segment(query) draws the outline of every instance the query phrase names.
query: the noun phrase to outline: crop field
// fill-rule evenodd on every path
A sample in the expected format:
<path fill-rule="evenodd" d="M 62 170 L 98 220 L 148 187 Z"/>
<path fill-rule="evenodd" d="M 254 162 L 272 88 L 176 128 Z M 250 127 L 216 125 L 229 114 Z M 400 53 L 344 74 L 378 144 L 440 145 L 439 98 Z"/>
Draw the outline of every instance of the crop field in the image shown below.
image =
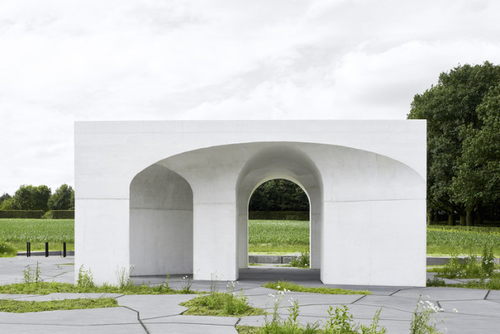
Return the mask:
<path fill-rule="evenodd" d="M 249 220 L 249 253 L 272 254 L 277 254 L 296 253 L 300 252 L 304 253 L 309 252 L 309 221 L 297 221 Z"/>
<path fill-rule="evenodd" d="M 500 256 L 500 227 L 473 227 L 451 226 L 429 226 L 427 230 L 427 254 L 446 254 L 467 255 L 471 252 L 478 255 L 482 254 L 484 246 L 492 247 L 496 256 Z"/>
<path fill-rule="evenodd" d="M 0 242 L 6 242 L 18 250 L 26 250 L 26 242 L 31 242 L 32 251 L 44 250 L 44 242 L 49 242 L 49 246 L 50 250 L 62 250 L 62 242 L 68 242 L 67 250 L 73 250 L 74 246 L 74 219 L 65 220 L 61 219 L 0 219 Z"/>

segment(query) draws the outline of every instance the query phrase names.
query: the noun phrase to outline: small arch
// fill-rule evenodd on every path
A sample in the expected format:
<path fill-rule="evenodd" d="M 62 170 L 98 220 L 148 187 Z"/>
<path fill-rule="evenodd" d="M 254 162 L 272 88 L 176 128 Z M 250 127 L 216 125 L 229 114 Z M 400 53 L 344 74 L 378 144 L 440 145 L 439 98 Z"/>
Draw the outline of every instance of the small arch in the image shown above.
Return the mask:
<path fill-rule="evenodd" d="M 248 267 L 248 205 L 251 195 L 260 184 L 273 179 L 287 179 L 299 185 L 308 196 L 310 205 L 310 226 L 311 268 L 319 270 L 321 261 L 321 233 L 322 211 L 322 182 L 318 169 L 309 157 L 303 152 L 291 145 L 270 143 L 267 146 L 249 158 L 241 172 L 237 184 L 237 204 L 238 264 L 240 269 Z"/>
<path fill-rule="evenodd" d="M 189 274 L 193 272 L 193 192 L 188 182 L 177 173 L 161 165 L 153 164 L 136 175 L 130 184 L 130 262 L 134 269 L 132 274 L 139 275 Z"/>

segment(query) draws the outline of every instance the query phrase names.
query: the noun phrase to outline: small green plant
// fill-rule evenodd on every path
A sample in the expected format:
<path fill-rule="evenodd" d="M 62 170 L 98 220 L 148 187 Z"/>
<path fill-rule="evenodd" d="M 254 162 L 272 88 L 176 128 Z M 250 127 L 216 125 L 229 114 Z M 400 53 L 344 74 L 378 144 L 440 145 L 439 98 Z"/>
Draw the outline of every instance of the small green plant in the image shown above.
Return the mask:
<path fill-rule="evenodd" d="M 118 282 L 118 287 L 123 290 L 127 290 L 129 288 L 134 285 L 130 279 L 130 275 L 132 274 L 133 270 L 133 266 L 129 266 L 128 268 L 124 267 L 120 267 L 118 268 L 116 273 Z"/>
<path fill-rule="evenodd" d="M 41 271 L 39 266 L 39 262 L 37 260 L 36 268 L 32 270 L 30 266 L 28 266 L 23 272 L 24 277 L 23 281 L 27 284 L 44 282 L 42 278 L 41 280 Z"/>
<path fill-rule="evenodd" d="M 429 287 L 442 287 L 446 286 L 445 281 L 442 279 L 436 276 L 431 279 L 427 279 L 427 283 L 426 286 Z"/>
<path fill-rule="evenodd" d="M 77 287 L 84 289 L 84 290 L 89 289 L 93 289 L 95 286 L 93 280 L 93 276 L 90 269 L 86 270 L 85 270 L 83 264 L 79 269 L 79 271 L 77 281 Z"/>
<path fill-rule="evenodd" d="M 310 266 L 310 254 L 306 252 L 307 253 L 301 253 L 301 255 L 299 257 L 295 258 L 294 257 L 290 263 L 290 266 L 294 267 L 305 268 L 309 268 Z"/>
<path fill-rule="evenodd" d="M 187 275 L 182 277 L 183 281 L 182 279 L 181 293 L 188 294 L 192 293 L 191 287 L 192 285 L 192 280 Z"/>
<path fill-rule="evenodd" d="M 485 243 L 483 250 L 483 252 L 481 262 L 481 266 L 482 272 L 484 276 L 489 277 L 493 275 L 495 268 L 495 258 L 493 252 L 493 246 L 488 247 Z"/>
<path fill-rule="evenodd" d="M 423 301 L 419 298 L 417 305 L 412 315 L 410 326 L 410 334 L 436 334 L 441 333 L 438 331 L 437 324 L 438 326 L 437 317 L 438 313 L 444 310 L 429 301 Z"/>

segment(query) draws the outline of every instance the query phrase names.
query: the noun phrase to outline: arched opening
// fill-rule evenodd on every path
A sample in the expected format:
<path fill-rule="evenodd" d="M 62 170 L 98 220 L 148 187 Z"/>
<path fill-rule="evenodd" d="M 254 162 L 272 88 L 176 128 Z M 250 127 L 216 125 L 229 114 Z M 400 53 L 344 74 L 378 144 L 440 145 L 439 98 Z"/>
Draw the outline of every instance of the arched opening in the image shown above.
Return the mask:
<path fill-rule="evenodd" d="M 249 253 L 248 240 L 248 209 L 250 197 L 259 186 L 267 181 L 275 179 L 286 179 L 300 186 L 308 196 L 310 207 L 309 213 L 310 229 L 310 268 L 315 269 L 320 269 L 321 261 L 321 243 L 322 209 L 323 205 L 322 194 L 322 181 L 317 167 L 304 152 L 294 147 L 283 144 L 274 144 L 261 149 L 248 160 L 240 174 L 237 185 L 237 206 L 238 264 L 240 269 L 248 268 L 248 257 Z"/>
<path fill-rule="evenodd" d="M 145 169 L 135 176 L 130 185 L 130 263 L 133 268 L 133 275 L 155 275 L 178 274 L 189 274 L 193 272 L 193 193 L 189 184 L 182 176 L 171 170 L 158 164 L 153 164 Z"/>
<path fill-rule="evenodd" d="M 291 263 L 295 266 L 310 268 L 309 256 L 310 252 L 310 224 L 309 199 L 306 193 L 298 184 L 286 179 L 273 179 L 262 183 L 252 193 L 249 201 L 248 212 L 249 219 L 248 226 L 249 233 L 248 244 L 250 266 L 254 263 L 265 263 L 278 265 Z"/>

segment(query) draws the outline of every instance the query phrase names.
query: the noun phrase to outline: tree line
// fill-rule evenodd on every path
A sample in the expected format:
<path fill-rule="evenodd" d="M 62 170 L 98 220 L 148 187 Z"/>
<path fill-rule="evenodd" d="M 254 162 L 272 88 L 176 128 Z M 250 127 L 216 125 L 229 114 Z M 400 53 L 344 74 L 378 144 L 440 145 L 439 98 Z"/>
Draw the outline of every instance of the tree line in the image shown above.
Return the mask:
<path fill-rule="evenodd" d="M 50 188 L 45 185 L 41 185 L 36 187 L 31 185 L 21 185 L 12 197 L 5 192 L 0 198 L 0 210 L 40 210 L 44 211 L 55 210 L 74 210 L 74 189 L 66 184 L 62 184 L 53 194 Z"/>
<path fill-rule="evenodd" d="M 275 179 L 263 183 L 255 190 L 251 197 L 249 204 L 249 211 L 309 211 L 309 201 L 307 196 L 300 186 L 291 181 L 283 179 Z"/>
<path fill-rule="evenodd" d="M 435 221 L 440 213 L 446 213 L 448 217 L 448 224 L 452 225 L 458 222 L 468 226 L 482 224 L 485 220 L 498 222 L 500 218 L 500 67 L 487 62 L 481 65 L 461 65 L 449 71 L 440 74 L 438 84 L 415 96 L 407 119 L 427 119 L 427 193 L 429 222 Z"/>

